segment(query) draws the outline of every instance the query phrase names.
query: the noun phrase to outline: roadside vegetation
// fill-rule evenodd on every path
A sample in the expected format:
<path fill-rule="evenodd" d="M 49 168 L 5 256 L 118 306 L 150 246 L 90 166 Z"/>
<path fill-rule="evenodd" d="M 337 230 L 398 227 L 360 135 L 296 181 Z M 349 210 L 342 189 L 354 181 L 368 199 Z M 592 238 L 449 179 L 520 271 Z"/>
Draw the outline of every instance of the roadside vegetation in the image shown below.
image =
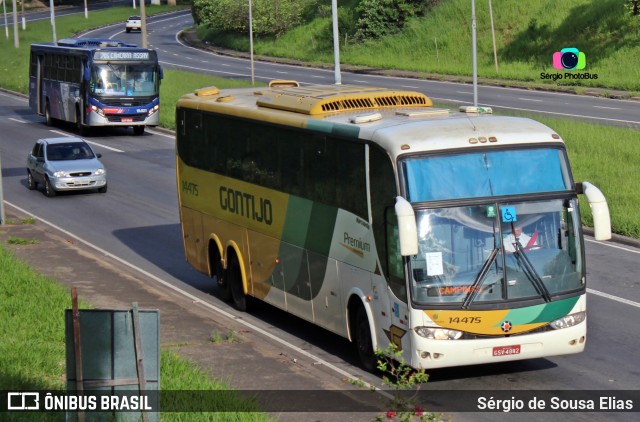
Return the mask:
<path fill-rule="evenodd" d="M 589 86 L 640 92 L 640 68 L 636 59 L 640 56 L 640 15 L 633 15 L 632 2 L 620 0 L 593 0 L 539 1 L 502 0 L 492 2 L 498 70 L 494 62 L 489 1 L 476 1 L 478 78 L 524 83 L 530 86 L 543 86 L 548 89 L 562 87 L 580 92 Z M 347 0 L 339 2 L 340 62 L 367 68 L 408 70 L 436 78 L 470 78 L 472 67 L 471 40 L 471 2 L 467 0 Z M 254 30 L 254 54 L 296 59 L 314 63 L 333 64 L 333 45 L 330 0 L 307 0 L 300 18 L 303 22 L 289 25 L 286 31 L 275 33 Z M 207 20 L 205 15 L 198 25 L 198 35 L 213 44 L 249 52 L 248 24 L 242 29 L 225 25 L 232 15 L 237 20 L 248 16 L 246 4 L 243 12 L 227 10 L 215 15 L 216 20 Z M 541 79 L 541 73 L 566 73 L 553 68 L 552 54 L 566 47 L 575 47 L 586 54 L 586 68 L 572 73 L 591 74 L 588 79 Z M 208 0 L 194 0 L 197 17 L 199 4 L 221 4 Z M 274 0 L 254 0 L 254 3 L 274 3 Z"/>
<path fill-rule="evenodd" d="M 65 338 L 64 311 L 71 308 L 71 297 L 69 291 L 51 279 L 36 273 L 23 263 L 15 258 L 7 247 L 0 246 L 0 298 L 0 320 L 4 326 L 0 333 L 0 391 L 66 390 L 65 368 Z M 217 398 L 224 399 L 226 408 L 239 409 L 237 413 L 225 412 L 225 421 L 271 421 L 267 414 L 259 412 L 255 403 L 240 397 L 226 385 L 210 378 L 207 374 L 179 355 L 175 347 L 161 351 L 161 391 L 191 391 L 200 390 L 221 391 Z M 183 420 L 220 421 L 220 413 L 169 412 L 162 414 L 162 421 L 179 421 Z M 65 412 L 54 412 L 46 414 L 38 413 L 9 414 L 9 420 L 65 420 Z M 81 301 L 80 308 L 85 309 L 90 307 Z M 174 409 L 178 404 L 168 403 Z"/>

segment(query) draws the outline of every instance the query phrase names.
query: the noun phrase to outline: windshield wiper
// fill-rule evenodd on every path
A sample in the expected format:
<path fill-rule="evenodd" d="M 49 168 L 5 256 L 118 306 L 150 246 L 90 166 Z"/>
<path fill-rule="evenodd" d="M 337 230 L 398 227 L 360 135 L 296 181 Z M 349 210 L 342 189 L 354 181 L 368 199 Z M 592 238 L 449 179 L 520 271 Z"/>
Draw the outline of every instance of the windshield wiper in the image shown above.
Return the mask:
<path fill-rule="evenodd" d="M 515 241 L 515 250 L 514 255 L 516 260 L 523 270 L 525 274 L 533 284 L 537 292 L 543 297 L 546 302 L 550 302 L 551 298 L 550 294 L 544 283 L 536 271 L 519 241 Z"/>
<path fill-rule="evenodd" d="M 477 295 L 479 291 L 479 286 L 485 278 L 497 256 L 499 249 L 497 247 L 492 250 L 490 255 L 484 264 L 477 276 L 471 288 L 467 294 L 463 303 L 462 308 L 464 309 L 468 308 L 473 301 Z"/>

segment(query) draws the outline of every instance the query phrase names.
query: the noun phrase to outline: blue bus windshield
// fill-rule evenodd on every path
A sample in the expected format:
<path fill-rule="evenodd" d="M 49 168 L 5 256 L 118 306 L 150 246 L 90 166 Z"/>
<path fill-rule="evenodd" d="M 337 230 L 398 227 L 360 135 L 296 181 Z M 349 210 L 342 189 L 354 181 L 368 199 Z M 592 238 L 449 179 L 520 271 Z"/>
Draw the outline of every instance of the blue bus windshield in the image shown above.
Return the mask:
<path fill-rule="evenodd" d="M 553 148 L 503 150 L 444 155 L 414 157 L 406 159 L 402 163 L 406 181 L 408 200 L 412 202 L 434 201 L 481 197 L 561 191 L 569 190 L 571 186 L 567 163 L 562 150 Z"/>

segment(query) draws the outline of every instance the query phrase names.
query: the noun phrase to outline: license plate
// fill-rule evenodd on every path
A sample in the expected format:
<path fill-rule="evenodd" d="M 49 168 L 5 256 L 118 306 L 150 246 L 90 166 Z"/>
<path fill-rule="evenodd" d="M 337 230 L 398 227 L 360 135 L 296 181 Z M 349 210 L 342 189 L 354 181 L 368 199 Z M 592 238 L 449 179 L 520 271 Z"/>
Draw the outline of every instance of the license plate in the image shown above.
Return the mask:
<path fill-rule="evenodd" d="M 511 355 L 520 354 L 521 350 L 521 346 L 519 345 L 511 345 L 513 346 L 509 346 L 495 347 L 493 349 L 493 356 L 506 356 Z"/>
<path fill-rule="evenodd" d="M 133 122 L 133 118 L 121 118 L 121 122 Z"/>

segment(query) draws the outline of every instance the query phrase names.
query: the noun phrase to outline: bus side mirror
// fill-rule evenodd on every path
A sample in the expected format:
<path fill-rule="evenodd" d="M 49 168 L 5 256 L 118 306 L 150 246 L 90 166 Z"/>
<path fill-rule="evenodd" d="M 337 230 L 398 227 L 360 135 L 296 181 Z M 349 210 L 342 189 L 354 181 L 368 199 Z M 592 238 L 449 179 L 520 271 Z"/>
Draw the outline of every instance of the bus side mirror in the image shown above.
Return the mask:
<path fill-rule="evenodd" d="M 159 77 L 162 81 L 163 77 L 163 68 L 160 66 L 158 66 L 159 73 Z"/>
<path fill-rule="evenodd" d="M 610 215 L 606 198 L 600 190 L 589 182 L 576 183 L 576 191 L 585 195 L 591 209 L 594 223 L 594 236 L 596 240 L 607 240 L 611 239 L 611 228 Z"/>
<path fill-rule="evenodd" d="M 414 210 L 410 203 L 400 196 L 396 197 L 395 211 L 398 222 L 398 231 L 400 247 L 400 254 L 403 256 L 410 256 L 418 254 L 418 238 L 416 222 Z"/>

